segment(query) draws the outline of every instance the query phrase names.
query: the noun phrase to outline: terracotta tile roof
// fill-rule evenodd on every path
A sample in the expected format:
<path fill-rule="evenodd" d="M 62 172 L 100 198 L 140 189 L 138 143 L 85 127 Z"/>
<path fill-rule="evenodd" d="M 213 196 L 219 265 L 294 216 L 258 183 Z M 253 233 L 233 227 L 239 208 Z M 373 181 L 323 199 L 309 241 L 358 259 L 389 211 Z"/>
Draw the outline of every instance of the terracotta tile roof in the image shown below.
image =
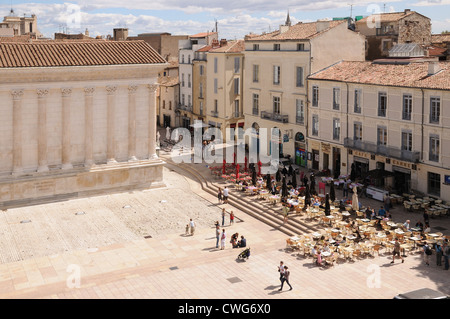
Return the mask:
<path fill-rule="evenodd" d="M 174 86 L 179 84 L 179 78 L 178 76 L 174 77 L 167 76 L 158 79 L 158 82 L 160 85 L 169 87 Z"/>
<path fill-rule="evenodd" d="M 241 52 L 245 50 L 245 45 L 243 40 L 236 40 L 234 41 L 228 41 L 226 42 L 228 43 L 223 46 L 217 48 L 213 48 L 208 51 L 211 53 L 237 53 Z"/>
<path fill-rule="evenodd" d="M 376 17 L 379 19 L 380 23 L 387 22 L 394 22 L 413 14 L 418 12 L 413 11 L 409 11 L 407 12 L 403 12 L 383 13 L 379 13 L 371 15 L 362 19 L 358 20 L 358 23 L 366 23 L 367 20 Z"/>
<path fill-rule="evenodd" d="M 446 43 L 450 42 L 450 33 L 445 33 L 447 34 L 432 34 L 432 40 L 431 42 L 435 44 L 442 43 Z"/>
<path fill-rule="evenodd" d="M 428 54 L 431 56 L 445 56 L 447 51 L 447 48 L 433 47 L 428 47 Z"/>
<path fill-rule="evenodd" d="M 343 61 L 329 67 L 310 76 L 309 79 L 316 80 L 327 80 L 352 83 L 369 84 L 384 86 L 392 86 L 421 88 L 450 90 L 450 62 L 438 62 L 441 69 L 438 73 L 428 76 L 428 64 L 431 62 L 418 62 L 406 64 L 377 64 L 370 62 Z"/>
<path fill-rule="evenodd" d="M 289 40 L 310 39 L 320 34 L 343 23 L 347 23 L 347 20 L 339 20 L 337 21 L 329 21 L 329 27 L 320 32 L 317 32 L 317 22 L 305 23 L 300 22 L 292 26 L 286 31 L 282 33 L 278 30 L 273 32 L 260 35 L 256 35 L 252 34 L 246 37 L 246 41 L 266 41 Z"/>
<path fill-rule="evenodd" d="M 215 34 L 217 34 L 217 32 L 202 32 L 204 33 L 199 33 L 194 35 L 188 36 L 191 38 L 202 38 L 207 36 L 211 36 Z"/>
<path fill-rule="evenodd" d="M 76 66 L 117 65 L 132 64 L 150 64 L 167 63 L 150 45 L 143 41 L 46 41 L 44 42 L 20 43 L 12 43 L 0 42 L 0 68 L 41 67 Z"/>
<path fill-rule="evenodd" d="M 33 41 L 30 35 L 17 35 L 19 36 L 7 37 L 1 37 L 0 35 L 0 43 L 3 42 L 22 42 L 24 43 Z"/>

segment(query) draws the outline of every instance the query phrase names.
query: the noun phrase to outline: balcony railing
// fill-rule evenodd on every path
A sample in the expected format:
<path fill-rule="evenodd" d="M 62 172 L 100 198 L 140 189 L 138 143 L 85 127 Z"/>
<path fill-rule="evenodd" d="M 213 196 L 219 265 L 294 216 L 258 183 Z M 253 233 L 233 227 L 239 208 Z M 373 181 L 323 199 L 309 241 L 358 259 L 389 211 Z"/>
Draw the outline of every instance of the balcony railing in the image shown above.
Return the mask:
<path fill-rule="evenodd" d="M 304 117 L 302 116 L 296 116 L 296 124 L 304 124 Z"/>
<path fill-rule="evenodd" d="M 181 104 L 178 104 L 176 109 L 186 111 L 192 112 L 193 109 L 192 106 L 185 105 L 180 103 Z"/>
<path fill-rule="evenodd" d="M 211 111 L 211 116 L 216 117 L 218 117 L 219 113 L 218 111 Z"/>
<path fill-rule="evenodd" d="M 288 123 L 288 115 L 283 115 L 281 114 L 264 111 L 261 111 L 261 118 L 263 119 L 267 119 L 278 122 L 284 123 Z"/>
<path fill-rule="evenodd" d="M 236 111 L 232 113 L 232 117 L 235 118 L 239 118 L 243 117 L 243 113 L 241 112 L 236 112 Z"/>
<path fill-rule="evenodd" d="M 351 138 L 344 138 L 344 146 L 348 148 L 354 149 L 371 153 L 378 155 L 415 163 L 419 162 L 420 158 L 420 152 L 418 151 L 413 152 L 413 151 L 402 150 L 402 149 L 395 147 L 382 145 L 378 145 L 372 142 L 367 142 L 359 140 L 355 140 Z"/>

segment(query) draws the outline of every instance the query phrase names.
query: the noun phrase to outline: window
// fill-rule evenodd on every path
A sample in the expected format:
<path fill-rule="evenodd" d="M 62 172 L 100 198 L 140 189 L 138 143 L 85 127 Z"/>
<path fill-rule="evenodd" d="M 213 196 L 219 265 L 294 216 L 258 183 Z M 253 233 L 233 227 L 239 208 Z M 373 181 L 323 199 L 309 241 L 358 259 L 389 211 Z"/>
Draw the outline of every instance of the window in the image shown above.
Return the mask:
<path fill-rule="evenodd" d="M 299 99 L 296 99 L 296 123 L 299 124 L 304 124 L 304 104 L 303 100 Z"/>
<path fill-rule="evenodd" d="M 183 72 L 182 77 L 182 81 L 181 82 L 183 88 L 185 85 L 185 75 Z"/>
<path fill-rule="evenodd" d="M 333 121 L 333 140 L 340 140 L 340 119 L 334 118 Z"/>
<path fill-rule="evenodd" d="M 410 131 L 402 131 L 402 144 L 401 149 L 404 151 L 412 151 L 412 132 Z"/>
<path fill-rule="evenodd" d="M 277 84 L 276 85 L 280 84 L 281 67 L 279 66 L 274 66 L 273 69 L 273 84 Z"/>
<path fill-rule="evenodd" d="M 357 122 L 355 123 L 354 124 L 354 140 L 357 141 L 361 141 L 362 139 L 363 130 L 362 129 L 362 123 Z"/>
<path fill-rule="evenodd" d="M 335 110 L 339 110 L 340 106 L 340 88 L 333 88 L 333 109 Z"/>
<path fill-rule="evenodd" d="M 412 106 L 412 95 L 408 94 L 404 94 L 403 97 L 403 102 L 402 119 L 405 120 L 411 120 Z"/>
<path fill-rule="evenodd" d="M 191 95 L 188 95 L 188 105 L 190 108 L 191 104 Z"/>
<path fill-rule="evenodd" d="M 203 83 L 199 83 L 199 98 L 203 98 Z"/>
<path fill-rule="evenodd" d="M 318 86 L 313 86 L 312 89 L 312 106 L 316 106 L 316 107 L 318 106 L 319 96 L 319 90 Z"/>
<path fill-rule="evenodd" d="M 438 135 L 430 135 L 429 142 L 429 160 L 432 161 L 438 162 L 439 160 L 439 146 L 440 142 L 439 137 Z"/>
<path fill-rule="evenodd" d="M 200 101 L 200 107 L 199 105 L 200 109 L 199 112 L 200 110 L 200 114 L 202 117 L 203 113 L 203 101 Z"/>
<path fill-rule="evenodd" d="M 273 50 L 276 51 L 280 51 L 280 44 L 274 44 L 273 46 Z"/>
<path fill-rule="evenodd" d="M 318 115 L 312 115 L 312 130 L 311 134 L 314 136 L 318 136 L 319 128 L 319 120 Z"/>
<path fill-rule="evenodd" d="M 200 75 L 203 75 L 204 73 L 204 66 L 202 65 L 199 66 L 199 71 Z"/>
<path fill-rule="evenodd" d="M 188 55 L 188 62 L 190 65 L 191 61 L 191 57 L 192 56 Z"/>
<path fill-rule="evenodd" d="M 216 77 L 214 80 L 214 93 L 218 93 L 218 80 Z"/>
<path fill-rule="evenodd" d="M 172 110 L 172 101 L 169 101 L 169 110 Z"/>
<path fill-rule="evenodd" d="M 253 65 L 253 81 L 254 83 L 258 83 L 259 81 L 259 65 Z"/>
<path fill-rule="evenodd" d="M 184 107 L 185 103 L 185 94 L 182 94 L 182 104 Z"/>
<path fill-rule="evenodd" d="M 257 94 L 253 93 L 252 100 L 252 111 L 253 115 L 258 115 L 259 113 L 259 94 Z"/>
<path fill-rule="evenodd" d="M 303 75 L 303 67 L 296 67 L 296 87 L 302 87 L 304 86 Z"/>
<path fill-rule="evenodd" d="M 431 97 L 430 102 L 430 123 L 439 123 L 440 115 L 440 97 Z"/>
<path fill-rule="evenodd" d="M 274 96 L 273 99 L 273 113 L 278 114 L 280 114 L 281 108 L 281 100 L 279 96 Z"/>
<path fill-rule="evenodd" d="M 218 71 L 218 60 L 216 56 L 214 59 L 214 73 L 217 73 Z"/>
<path fill-rule="evenodd" d="M 387 107 L 387 94 L 384 92 L 379 92 L 378 95 L 378 116 L 385 117 L 386 117 Z"/>
<path fill-rule="evenodd" d="M 360 89 L 356 89 L 354 92 L 354 112 L 357 113 L 361 113 L 361 103 L 362 91 Z"/>
<path fill-rule="evenodd" d="M 234 62 L 234 71 L 235 73 L 239 73 L 240 71 L 240 59 L 239 57 L 235 57 Z"/>
<path fill-rule="evenodd" d="M 297 51 L 303 51 L 305 50 L 305 46 L 304 43 L 298 43 L 297 46 Z"/>
<path fill-rule="evenodd" d="M 240 113 L 239 100 L 235 100 L 234 103 L 234 113 L 235 117 L 239 117 L 240 115 Z"/>
<path fill-rule="evenodd" d="M 218 100 L 216 100 L 218 99 L 214 100 L 214 111 L 217 115 L 218 111 Z"/>
<path fill-rule="evenodd" d="M 258 51 L 259 49 L 259 44 L 253 44 L 253 51 Z"/>
<path fill-rule="evenodd" d="M 377 129 L 377 145 L 382 146 L 386 146 L 387 144 L 387 128 L 382 126 L 379 126 Z"/>
<path fill-rule="evenodd" d="M 433 172 L 428 172 L 428 193 L 432 195 L 436 195 L 436 196 L 440 197 L 440 190 L 441 178 L 440 174 L 432 173 Z"/>
<path fill-rule="evenodd" d="M 183 53 L 182 57 L 181 61 L 182 59 L 181 63 L 185 63 L 185 60 L 184 55 Z"/>
<path fill-rule="evenodd" d="M 239 81 L 240 79 L 239 78 L 235 78 L 234 81 L 234 94 L 236 95 L 240 94 L 240 84 L 239 86 L 240 81 Z"/>
<path fill-rule="evenodd" d="M 190 89 L 191 85 L 191 74 L 188 74 L 188 86 Z"/>
<path fill-rule="evenodd" d="M 165 109 L 165 105 L 166 103 L 165 102 L 167 101 L 163 100 L 162 108 Z"/>

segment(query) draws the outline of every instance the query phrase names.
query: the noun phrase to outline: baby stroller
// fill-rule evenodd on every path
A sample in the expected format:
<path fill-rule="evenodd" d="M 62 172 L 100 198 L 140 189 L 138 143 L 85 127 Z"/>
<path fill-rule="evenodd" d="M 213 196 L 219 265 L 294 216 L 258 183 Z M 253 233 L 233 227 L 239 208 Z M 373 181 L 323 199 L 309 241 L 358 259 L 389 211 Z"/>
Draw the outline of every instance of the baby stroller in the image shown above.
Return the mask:
<path fill-rule="evenodd" d="M 250 255 L 250 248 L 247 248 L 241 252 L 238 256 L 238 259 L 243 259 L 241 260 L 248 259 Z"/>

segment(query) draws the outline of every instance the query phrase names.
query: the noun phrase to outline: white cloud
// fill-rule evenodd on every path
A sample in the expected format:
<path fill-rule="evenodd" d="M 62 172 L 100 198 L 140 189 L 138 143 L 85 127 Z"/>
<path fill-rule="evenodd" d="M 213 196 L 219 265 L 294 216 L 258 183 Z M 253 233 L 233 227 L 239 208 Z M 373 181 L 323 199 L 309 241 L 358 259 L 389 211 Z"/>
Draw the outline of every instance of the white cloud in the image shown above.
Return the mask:
<path fill-rule="evenodd" d="M 425 7 L 431 6 L 446 5 L 450 5 L 450 0 L 423 0 L 413 4 L 411 5 L 416 6 L 427 6 Z"/>

